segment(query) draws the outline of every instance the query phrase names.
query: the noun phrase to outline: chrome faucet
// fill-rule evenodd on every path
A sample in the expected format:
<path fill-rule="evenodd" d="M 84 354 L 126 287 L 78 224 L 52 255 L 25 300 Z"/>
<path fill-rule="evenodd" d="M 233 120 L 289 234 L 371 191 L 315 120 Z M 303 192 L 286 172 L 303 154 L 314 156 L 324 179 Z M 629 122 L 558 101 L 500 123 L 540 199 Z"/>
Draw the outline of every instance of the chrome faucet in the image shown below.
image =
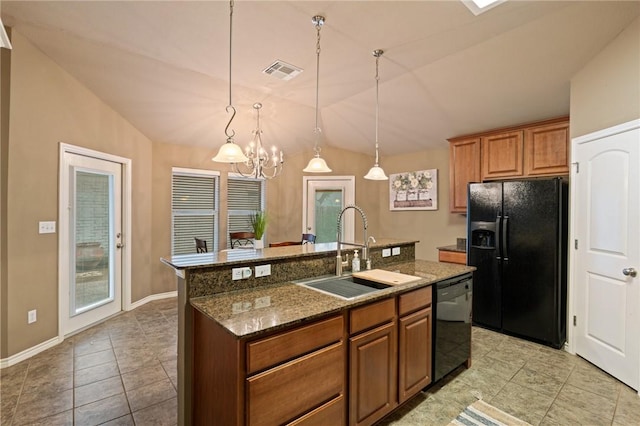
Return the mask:
<path fill-rule="evenodd" d="M 341 277 L 344 266 L 348 266 L 348 253 L 345 261 L 342 260 L 341 249 L 341 245 L 345 244 L 351 246 L 362 247 L 362 260 L 367 265 L 367 269 L 370 269 L 371 263 L 369 257 L 369 240 L 372 239 L 375 244 L 375 238 L 371 237 L 367 239 L 367 230 L 368 224 L 366 216 L 363 210 L 359 207 L 355 205 L 348 205 L 342 209 L 338 217 L 337 224 L 337 244 L 336 267 L 336 275 Z M 363 234 L 364 244 L 359 244 L 352 242 L 341 242 L 342 220 L 344 212 L 349 209 L 353 209 L 358 211 L 362 217 L 363 225 Z"/>

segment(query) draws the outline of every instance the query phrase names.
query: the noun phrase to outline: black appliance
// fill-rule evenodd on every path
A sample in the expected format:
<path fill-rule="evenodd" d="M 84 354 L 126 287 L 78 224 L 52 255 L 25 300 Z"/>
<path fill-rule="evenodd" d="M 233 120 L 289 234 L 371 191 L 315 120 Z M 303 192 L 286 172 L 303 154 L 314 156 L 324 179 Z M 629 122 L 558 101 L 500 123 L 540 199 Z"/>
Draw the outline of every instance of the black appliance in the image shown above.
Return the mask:
<path fill-rule="evenodd" d="M 471 344 L 472 274 L 465 275 L 438 282 L 434 291 L 435 299 L 435 323 L 433 341 L 433 383 L 439 380 L 469 359 L 471 355 Z"/>
<path fill-rule="evenodd" d="M 469 185 L 467 219 L 468 231 L 467 246 L 468 264 L 477 268 L 474 274 L 473 324 L 521 337 L 557 348 L 561 347 L 566 339 L 566 320 L 568 183 L 559 178 L 533 180 L 475 183 Z"/>

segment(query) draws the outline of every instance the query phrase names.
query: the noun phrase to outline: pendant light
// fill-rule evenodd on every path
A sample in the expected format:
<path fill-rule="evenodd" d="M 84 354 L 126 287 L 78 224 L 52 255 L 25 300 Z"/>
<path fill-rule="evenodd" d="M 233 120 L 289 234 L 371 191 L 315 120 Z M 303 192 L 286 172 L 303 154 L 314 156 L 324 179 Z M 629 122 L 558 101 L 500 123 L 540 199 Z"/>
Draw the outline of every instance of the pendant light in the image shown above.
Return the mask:
<path fill-rule="evenodd" d="M 379 107 L 379 74 L 378 70 L 379 66 L 379 58 L 384 53 L 383 50 L 378 49 L 373 51 L 373 55 L 376 59 L 376 72 L 375 76 L 376 86 L 376 101 L 375 124 L 375 164 L 364 177 L 365 179 L 372 180 L 389 180 L 383 169 L 379 165 L 379 156 L 378 129 Z"/>
<path fill-rule="evenodd" d="M 325 160 L 320 157 L 320 150 L 319 143 L 321 136 L 321 130 L 318 125 L 319 109 L 319 104 L 318 100 L 319 96 L 319 75 L 320 45 L 320 30 L 326 19 L 322 16 L 317 15 L 312 18 L 312 22 L 315 26 L 317 33 L 316 53 L 317 57 L 316 77 L 316 98 L 315 127 L 314 131 L 315 137 L 315 144 L 314 148 L 315 152 L 315 156 L 310 160 L 303 172 L 318 173 L 327 173 L 332 171 L 328 166 Z"/>
<path fill-rule="evenodd" d="M 233 138 L 235 134 L 235 130 L 229 130 L 230 125 L 236 114 L 236 110 L 232 104 L 232 31 L 233 15 L 234 1 L 230 0 L 229 29 L 229 103 L 226 109 L 227 113 L 231 112 L 231 117 L 225 128 L 225 134 L 227 137 L 227 142 L 221 146 L 216 156 L 212 158 L 212 161 L 226 163 L 236 163 L 249 161 L 249 159 L 238 145 L 234 143 Z"/>

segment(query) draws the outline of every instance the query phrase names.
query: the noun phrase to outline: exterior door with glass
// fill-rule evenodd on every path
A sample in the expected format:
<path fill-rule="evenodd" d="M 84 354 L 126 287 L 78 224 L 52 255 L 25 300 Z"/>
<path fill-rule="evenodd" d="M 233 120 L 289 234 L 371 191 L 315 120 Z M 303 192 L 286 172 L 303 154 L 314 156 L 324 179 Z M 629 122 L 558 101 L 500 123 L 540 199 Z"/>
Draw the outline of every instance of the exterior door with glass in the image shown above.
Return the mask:
<path fill-rule="evenodd" d="M 316 235 L 316 243 L 336 242 L 337 232 L 337 218 L 342 209 L 346 206 L 355 203 L 355 178 L 350 176 L 310 177 L 304 176 L 303 217 L 303 228 L 302 233 L 310 233 Z M 343 241 L 354 241 L 354 211 L 351 209 L 344 213 L 341 237 Z"/>
<path fill-rule="evenodd" d="M 60 236 L 61 258 L 68 257 L 61 262 L 60 305 L 61 332 L 65 336 L 122 311 L 122 164 L 115 162 L 64 151 L 61 178 L 60 199 L 62 208 L 60 222 Z"/>

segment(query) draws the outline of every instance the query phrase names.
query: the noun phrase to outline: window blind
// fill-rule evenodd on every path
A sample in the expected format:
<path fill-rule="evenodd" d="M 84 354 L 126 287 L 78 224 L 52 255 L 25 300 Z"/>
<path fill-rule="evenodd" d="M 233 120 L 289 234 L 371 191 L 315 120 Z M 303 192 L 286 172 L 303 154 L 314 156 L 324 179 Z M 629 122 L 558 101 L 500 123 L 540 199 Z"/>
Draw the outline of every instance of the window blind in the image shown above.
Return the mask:
<path fill-rule="evenodd" d="M 261 179 L 244 178 L 229 176 L 227 187 L 228 199 L 227 197 L 228 213 L 228 232 L 241 232 L 243 231 L 252 232 L 250 216 L 257 211 L 264 210 L 265 202 L 265 181 Z M 230 247 L 230 241 L 227 246 Z"/>
<path fill-rule="evenodd" d="M 190 172 L 191 173 L 173 171 L 172 180 L 172 254 L 187 254 L 196 253 L 195 237 L 206 240 L 209 252 L 217 250 L 218 222 L 218 176 L 206 173 Z"/>

